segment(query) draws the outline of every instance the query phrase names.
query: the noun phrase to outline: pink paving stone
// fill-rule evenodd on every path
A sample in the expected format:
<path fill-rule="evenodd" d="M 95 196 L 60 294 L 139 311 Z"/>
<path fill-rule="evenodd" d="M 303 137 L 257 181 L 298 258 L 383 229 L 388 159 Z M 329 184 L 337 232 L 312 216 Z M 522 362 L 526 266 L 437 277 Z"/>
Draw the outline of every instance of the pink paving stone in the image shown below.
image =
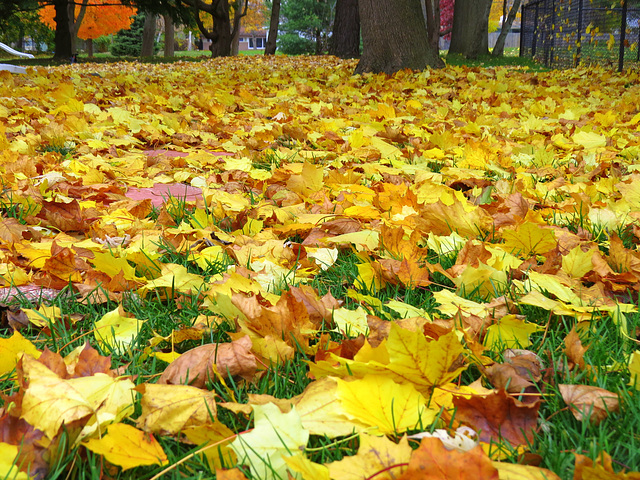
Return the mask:
<path fill-rule="evenodd" d="M 142 153 L 152 157 L 159 156 L 164 156 L 172 158 L 173 157 L 185 157 L 190 154 L 187 152 L 181 152 L 170 150 L 159 149 L 155 150 L 146 150 Z M 215 156 L 230 156 L 235 154 L 228 152 L 222 152 L 207 150 L 204 151 L 211 154 Z"/>
<path fill-rule="evenodd" d="M 130 187 L 125 195 L 132 200 L 139 200 L 150 199 L 154 207 L 160 207 L 169 197 L 173 197 L 190 201 L 194 201 L 199 198 L 202 198 L 202 192 L 200 188 L 194 187 L 184 184 L 165 184 L 157 183 L 152 186 L 154 187 L 144 188 Z"/>
<path fill-rule="evenodd" d="M 190 186 L 183 184 L 166 184 L 156 183 L 153 187 L 145 188 L 130 187 L 125 196 L 134 200 L 139 200 L 150 199 L 155 207 L 161 206 L 170 196 L 190 201 L 194 201 L 199 198 L 202 198 L 202 193 L 200 188 Z M 145 150 L 144 154 L 151 157 L 164 156 L 172 158 L 175 157 L 186 157 L 190 153 L 164 149 L 154 149 L 152 150 Z M 205 151 L 215 156 L 230 156 L 234 154 L 227 152 L 221 152 L 206 150 Z"/>

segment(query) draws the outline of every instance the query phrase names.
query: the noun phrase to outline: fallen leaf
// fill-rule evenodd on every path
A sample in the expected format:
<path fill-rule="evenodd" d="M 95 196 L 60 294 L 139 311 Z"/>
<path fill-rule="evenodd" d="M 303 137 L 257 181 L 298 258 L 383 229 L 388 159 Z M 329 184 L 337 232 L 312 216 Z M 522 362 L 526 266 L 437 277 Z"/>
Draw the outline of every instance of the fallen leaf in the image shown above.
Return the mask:
<path fill-rule="evenodd" d="M 161 446 L 153 436 L 126 424 L 119 423 L 109 426 L 106 434 L 99 439 L 89 439 L 82 443 L 85 447 L 96 454 L 103 455 L 106 460 L 115 465 L 122 467 L 123 471 L 140 466 L 153 465 L 164 465 L 168 463 L 168 459 Z"/>
<path fill-rule="evenodd" d="M 240 463 L 249 466 L 254 476 L 262 480 L 274 480 L 284 478 L 287 474 L 288 469 L 284 458 L 292 455 L 304 449 L 309 439 L 309 432 L 302 427 L 300 418 L 294 407 L 290 412 L 283 414 L 275 404 L 266 404 L 253 406 L 255 427 L 250 431 L 239 435 L 231 445 L 239 459 Z"/>
<path fill-rule="evenodd" d="M 472 478 L 492 480 L 499 480 L 498 470 L 493 466 L 491 461 L 479 445 L 469 451 L 463 453 L 456 450 L 447 450 L 441 441 L 436 438 L 423 438 L 418 449 L 413 452 L 406 470 L 399 480 L 451 480 L 463 478 Z"/>
<path fill-rule="evenodd" d="M 167 367 L 159 379 L 157 384 L 190 385 L 203 389 L 208 381 L 214 381 L 218 374 L 225 378 L 236 376 L 240 376 L 248 380 L 252 379 L 257 369 L 256 357 L 251 353 L 252 343 L 248 335 L 228 343 L 217 343 L 203 345 L 192 349 L 184 353 Z"/>
<path fill-rule="evenodd" d="M 345 414 L 349 417 L 377 430 L 382 434 L 398 434 L 414 428 L 419 425 L 428 425 L 433 422 L 438 412 L 425 407 L 426 399 L 410 384 L 397 384 L 390 377 L 367 375 L 363 378 L 350 381 L 345 381 L 338 379 L 337 396 L 340 401 Z"/>
<path fill-rule="evenodd" d="M 500 480 L 560 480 L 560 477 L 548 469 L 540 468 L 528 465 L 524 465 L 494 461 L 492 463 L 493 467 L 497 469 Z"/>
<path fill-rule="evenodd" d="M 135 388 L 142 394 L 141 402 L 142 412 L 136 423 L 146 431 L 158 434 L 168 435 L 177 434 L 187 427 L 212 424 L 216 417 L 216 410 L 215 395 L 211 392 L 205 391 L 195 387 L 184 385 L 168 385 L 142 384 Z"/>
<path fill-rule="evenodd" d="M 534 432 L 537 426 L 539 403 L 525 404 L 506 394 L 504 389 L 486 396 L 454 397 L 453 403 L 456 408 L 455 420 L 460 423 L 472 427 L 480 436 L 480 440 L 487 443 L 492 440 L 497 443 L 505 440 L 514 446 L 530 444 L 533 440 Z"/>
<path fill-rule="evenodd" d="M 379 437 L 361 433 L 359 449 L 356 455 L 346 457 L 339 461 L 332 462 L 327 464 L 331 478 L 335 480 L 359 480 L 365 478 L 372 478 L 390 480 L 397 478 L 407 469 L 407 464 L 411 455 L 411 448 L 406 437 L 402 437 L 397 444 L 391 441 L 384 436 Z"/>
<path fill-rule="evenodd" d="M 607 390 L 597 387 L 585 385 L 558 385 L 558 388 L 565 402 L 569 407 L 572 413 L 577 420 L 588 420 L 596 425 L 606 418 L 609 414 L 618 411 L 619 400 L 617 395 Z"/>

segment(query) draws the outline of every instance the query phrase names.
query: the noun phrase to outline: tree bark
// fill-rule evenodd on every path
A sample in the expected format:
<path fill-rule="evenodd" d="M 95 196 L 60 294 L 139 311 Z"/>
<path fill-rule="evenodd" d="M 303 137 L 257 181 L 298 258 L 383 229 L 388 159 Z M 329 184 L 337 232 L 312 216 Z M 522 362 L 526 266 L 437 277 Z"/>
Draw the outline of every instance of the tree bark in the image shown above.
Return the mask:
<path fill-rule="evenodd" d="M 90 59 L 94 58 L 94 52 L 93 39 L 87 39 L 87 52 L 88 56 Z"/>
<path fill-rule="evenodd" d="M 70 27 L 69 8 L 68 9 L 69 4 L 68 0 L 56 0 L 54 4 L 55 14 L 54 19 L 56 23 L 55 38 L 54 36 L 55 47 L 54 60 L 69 60 L 73 53 Z"/>
<path fill-rule="evenodd" d="M 522 0 L 515 0 L 509 12 L 505 21 L 503 21 L 500 34 L 492 51 L 492 55 L 497 57 L 504 55 L 504 49 L 507 36 L 512 26 L 516 16 L 521 4 Z"/>
<path fill-rule="evenodd" d="M 244 17 L 247 15 L 249 0 L 236 0 L 234 4 L 234 10 L 233 27 L 231 35 L 231 41 L 230 52 L 232 56 L 237 55 L 239 50 L 239 42 L 242 19 Z"/>
<path fill-rule="evenodd" d="M 280 0 L 273 0 L 272 4 L 272 8 L 268 36 L 267 41 L 265 47 L 264 55 L 274 55 L 276 51 L 277 45 L 276 41 L 277 41 L 278 30 L 280 14 Z"/>
<path fill-rule="evenodd" d="M 476 58 L 479 56 L 489 54 L 488 45 L 488 20 L 491 8 L 492 0 L 456 0 L 454 7 L 454 13 L 451 44 L 448 52 L 461 54 L 468 58 Z"/>
<path fill-rule="evenodd" d="M 69 2 L 69 15 L 71 38 L 71 46 L 73 54 L 77 54 L 77 49 L 78 33 L 86 12 L 88 4 L 88 0 L 82 0 L 82 4 L 80 5 L 80 9 L 76 18 L 75 13 L 75 6 L 74 2 Z"/>
<path fill-rule="evenodd" d="M 329 45 L 329 54 L 337 56 L 341 58 L 360 58 L 360 19 L 358 7 L 358 0 L 337 0 L 335 11 L 335 17 L 332 35 Z"/>
<path fill-rule="evenodd" d="M 359 10 L 362 28 L 363 48 L 363 54 L 354 73 L 359 74 L 368 72 L 392 74 L 403 69 L 422 70 L 429 66 L 441 68 L 444 64 L 438 55 L 438 51 L 429 46 L 426 27 L 420 0 L 396 0 L 392 2 L 373 0 L 359 0 Z"/>
<path fill-rule="evenodd" d="M 147 12 L 145 17 L 145 21 L 143 29 L 143 38 L 141 50 L 141 57 L 150 57 L 154 55 L 155 34 L 156 26 L 156 17 L 154 14 Z"/>
<path fill-rule="evenodd" d="M 164 29 L 165 36 L 164 53 L 164 57 L 168 58 L 175 56 L 175 36 L 174 25 L 173 20 L 170 15 L 164 15 L 165 28 Z"/>
<path fill-rule="evenodd" d="M 439 52 L 440 24 L 440 0 L 424 0 L 424 6 L 423 10 L 426 14 L 426 20 L 428 37 L 428 41 L 431 48 Z"/>

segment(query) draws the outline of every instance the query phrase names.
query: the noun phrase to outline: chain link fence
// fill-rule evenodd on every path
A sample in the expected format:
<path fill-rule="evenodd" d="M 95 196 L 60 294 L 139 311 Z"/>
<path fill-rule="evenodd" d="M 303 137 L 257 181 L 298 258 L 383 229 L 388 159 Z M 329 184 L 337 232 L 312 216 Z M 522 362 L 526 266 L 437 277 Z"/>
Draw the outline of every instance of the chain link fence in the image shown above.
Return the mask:
<path fill-rule="evenodd" d="M 522 7 L 522 15 L 520 45 L 520 55 L 533 58 L 550 68 L 563 68 L 574 67 L 581 63 L 604 65 L 621 71 L 625 68 L 640 68 L 640 0 L 532 0 Z"/>

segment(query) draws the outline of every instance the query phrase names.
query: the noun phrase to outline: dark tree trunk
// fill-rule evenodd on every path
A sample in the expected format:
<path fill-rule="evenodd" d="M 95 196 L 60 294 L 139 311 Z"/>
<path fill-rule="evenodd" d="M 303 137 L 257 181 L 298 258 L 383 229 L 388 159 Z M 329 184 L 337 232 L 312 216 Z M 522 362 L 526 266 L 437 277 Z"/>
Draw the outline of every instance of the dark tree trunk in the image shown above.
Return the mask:
<path fill-rule="evenodd" d="M 92 59 L 94 56 L 94 52 L 93 39 L 87 39 L 87 53 L 89 58 Z"/>
<path fill-rule="evenodd" d="M 264 55 L 272 55 L 276 54 L 278 29 L 280 14 L 280 0 L 273 0 L 272 4 L 272 8 L 268 36 L 267 41 L 265 47 Z"/>
<path fill-rule="evenodd" d="M 492 51 L 492 56 L 503 56 L 506 39 L 508 34 L 511 29 L 517 13 L 520 7 L 522 0 L 515 0 L 507 16 L 506 20 L 504 20 L 501 30 L 495 45 Z M 506 8 L 506 1 L 505 6 Z"/>
<path fill-rule="evenodd" d="M 153 14 L 148 12 L 145 17 L 145 21 L 143 29 L 143 37 L 141 51 L 141 57 L 150 57 L 154 55 L 155 34 L 156 26 L 156 16 Z"/>
<path fill-rule="evenodd" d="M 239 42 L 242 18 L 247 15 L 248 7 L 249 3 L 248 0 L 236 0 L 235 3 L 233 23 L 233 28 L 231 34 L 231 42 L 230 53 L 234 56 L 238 54 L 239 48 Z"/>
<path fill-rule="evenodd" d="M 73 54 L 77 54 L 78 32 L 84 18 L 88 4 L 88 0 L 83 0 L 77 17 L 75 17 L 75 6 L 74 2 L 70 2 L 68 7 L 69 11 L 69 17 L 71 37 L 71 46 Z"/>
<path fill-rule="evenodd" d="M 358 0 L 337 0 L 335 11 L 335 17 L 332 35 L 329 45 L 329 54 L 337 56 L 341 58 L 359 58 L 360 54 L 360 19 L 358 7 Z"/>
<path fill-rule="evenodd" d="M 59 60 L 69 60 L 74 52 L 72 49 L 72 37 L 70 29 L 69 7 L 68 0 L 56 0 L 54 4 L 55 14 L 54 19 L 56 23 L 55 38 L 54 36 L 55 48 L 54 59 Z"/>
<path fill-rule="evenodd" d="M 173 19 L 168 15 L 164 15 L 164 23 L 165 27 L 164 30 L 165 36 L 164 53 L 164 57 L 173 57 L 175 53 L 175 36 Z"/>
<path fill-rule="evenodd" d="M 456 53 L 461 54 L 468 58 L 476 58 L 481 55 L 488 55 L 488 20 L 491 8 L 492 0 L 456 0 L 454 7 L 454 14 L 451 43 L 449 53 Z"/>
<path fill-rule="evenodd" d="M 431 48 L 439 52 L 440 24 L 440 0 L 422 0 L 425 2 L 424 7 L 427 25 L 428 41 Z"/>
<path fill-rule="evenodd" d="M 423 70 L 427 67 L 440 67 L 444 65 L 438 55 L 438 51 L 433 49 L 428 42 L 427 32 L 420 0 L 397 0 L 393 2 L 374 0 L 359 0 L 359 10 L 362 28 L 363 48 L 363 54 L 354 73 L 359 74 L 368 72 L 392 74 L 402 69 Z"/>
<path fill-rule="evenodd" d="M 24 27 L 21 23 L 19 26 L 18 37 L 16 44 L 16 49 L 20 51 L 24 51 L 24 35 L 25 37 Z"/>

